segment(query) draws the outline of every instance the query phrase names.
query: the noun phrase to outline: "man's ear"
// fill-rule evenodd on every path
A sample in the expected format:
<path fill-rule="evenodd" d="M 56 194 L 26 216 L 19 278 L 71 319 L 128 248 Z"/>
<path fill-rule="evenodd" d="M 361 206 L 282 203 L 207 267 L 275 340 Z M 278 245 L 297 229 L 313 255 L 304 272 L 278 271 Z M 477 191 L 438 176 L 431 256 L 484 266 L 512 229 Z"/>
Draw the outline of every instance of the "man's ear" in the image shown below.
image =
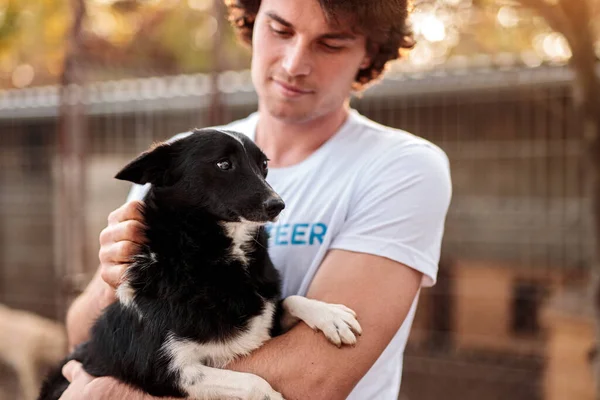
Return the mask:
<path fill-rule="evenodd" d="M 143 153 L 128 164 L 116 174 L 115 178 L 121 180 L 129 181 L 138 184 L 143 184 L 150 183 L 156 186 L 167 186 L 173 183 L 175 179 L 174 174 L 174 157 L 176 152 L 172 145 L 168 144 L 161 144 Z"/>
<path fill-rule="evenodd" d="M 359 67 L 359 69 L 364 69 L 369 67 L 373 61 L 374 58 L 379 51 L 381 47 L 377 44 L 370 41 L 368 41 L 366 51 L 367 49 L 366 54 L 361 63 Z"/>
<path fill-rule="evenodd" d="M 359 69 L 364 69 L 370 66 L 372 61 L 372 58 L 369 56 L 365 56 L 365 58 L 364 58 L 359 66 Z"/>

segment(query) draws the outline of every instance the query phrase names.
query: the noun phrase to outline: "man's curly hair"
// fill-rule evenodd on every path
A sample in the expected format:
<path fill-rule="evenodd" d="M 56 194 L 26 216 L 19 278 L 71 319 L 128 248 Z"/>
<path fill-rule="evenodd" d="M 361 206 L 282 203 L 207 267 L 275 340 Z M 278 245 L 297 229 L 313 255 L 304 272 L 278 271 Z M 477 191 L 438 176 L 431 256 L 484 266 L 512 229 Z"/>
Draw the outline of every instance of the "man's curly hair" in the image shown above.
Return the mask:
<path fill-rule="evenodd" d="M 367 39 L 367 50 L 372 59 L 371 65 L 358 71 L 353 86 L 353 90 L 361 90 L 382 76 L 389 61 L 400 58 L 403 51 L 410 49 L 414 46 L 413 35 L 408 22 L 410 0 L 318 0 L 321 7 L 329 21 L 337 22 L 338 18 L 343 18 L 344 22 L 350 24 L 357 33 L 364 34 Z M 254 23 L 262 0 L 225 0 L 230 22 L 243 42 L 251 45 Z"/>

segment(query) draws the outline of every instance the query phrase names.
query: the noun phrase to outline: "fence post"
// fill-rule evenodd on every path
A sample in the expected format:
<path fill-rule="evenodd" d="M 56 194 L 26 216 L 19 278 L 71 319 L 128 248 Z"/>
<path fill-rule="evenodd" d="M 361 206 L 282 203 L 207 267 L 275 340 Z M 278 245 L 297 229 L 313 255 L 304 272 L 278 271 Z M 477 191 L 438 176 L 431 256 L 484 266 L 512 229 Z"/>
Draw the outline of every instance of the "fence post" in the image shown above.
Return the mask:
<path fill-rule="evenodd" d="M 85 18 L 86 10 L 84 0 L 71 0 L 71 7 L 73 15 L 73 23 L 67 39 L 67 48 L 61 80 L 58 131 L 58 152 L 56 176 L 57 183 L 55 212 L 57 225 L 55 248 L 55 275 L 60 285 L 57 295 L 57 317 L 63 321 L 68 306 L 84 283 L 86 237 L 85 232 L 85 145 L 87 134 L 86 117 L 84 111 L 84 97 L 82 57 L 82 28 Z"/>

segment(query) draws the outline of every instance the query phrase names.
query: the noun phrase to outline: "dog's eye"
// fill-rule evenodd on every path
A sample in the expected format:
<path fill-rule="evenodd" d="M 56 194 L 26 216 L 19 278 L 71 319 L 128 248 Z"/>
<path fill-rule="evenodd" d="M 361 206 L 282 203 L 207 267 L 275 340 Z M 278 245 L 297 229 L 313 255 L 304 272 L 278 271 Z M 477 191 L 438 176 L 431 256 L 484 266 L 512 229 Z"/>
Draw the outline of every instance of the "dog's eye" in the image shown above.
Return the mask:
<path fill-rule="evenodd" d="M 262 165 L 263 169 L 263 170 L 267 170 L 268 168 L 268 161 L 266 160 L 264 160 Z"/>
<path fill-rule="evenodd" d="M 223 160 L 221 161 L 216 163 L 217 167 L 223 170 L 227 170 L 231 169 L 232 165 L 230 161 L 228 160 Z"/>

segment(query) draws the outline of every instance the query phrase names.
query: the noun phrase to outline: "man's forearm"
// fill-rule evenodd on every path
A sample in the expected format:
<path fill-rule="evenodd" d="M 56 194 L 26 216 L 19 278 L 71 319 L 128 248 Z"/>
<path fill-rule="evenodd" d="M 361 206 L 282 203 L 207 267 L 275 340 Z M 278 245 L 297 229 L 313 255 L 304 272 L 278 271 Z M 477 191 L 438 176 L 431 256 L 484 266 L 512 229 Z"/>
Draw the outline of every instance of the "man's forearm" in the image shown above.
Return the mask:
<path fill-rule="evenodd" d="M 303 400 L 307 399 L 316 400 L 345 400 L 357 382 L 368 368 L 363 368 L 359 366 L 350 373 L 344 368 L 339 368 L 340 362 L 357 357 L 360 352 L 360 342 L 355 346 L 346 346 L 339 348 L 329 342 L 321 332 L 315 332 L 304 323 L 300 323 L 286 334 L 271 339 L 260 348 L 247 357 L 242 358 L 230 364 L 225 368 L 237 371 L 253 373 L 260 376 L 272 385 L 274 389 L 280 392 L 286 400 Z"/>
<path fill-rule="evenodd" d="M 249 356 L 240 359 L 225 367 L 231 370 L 256 374 L 269 382 L 274 389 L 280 392 L 286 400 L 345 400 L 354 386 L 368 368 L 361 368 L 361 362 L 353 352 L 363 352 L 360 343 L 353 347 L 343 347 L 339 349 L 328 341 L 322 333 L 312 331 L 307 325 L 300 323 L 286 334 L 273 338 Z M 174 398 L 158 398 L 133 388 L 112 378 L 98 378 L 106 381 L 95 386 L 96 393 L 111 393 L 111 398 L 125 398 L 131 400 L 178 400 Z M 348 361 L 357 363 L 350 371 L 339 366 L 346 366 Z"/>
<path fill-rule="evenodd" d="M 76 298 L 69 308 L 66 318 L 66 325 L 70 349 L 83 342 L 89 338 L 89 331 L 92 325 L 104 308 L 114 300 L 114 295 L 110 288 L 101 278 L 98 271 L 80 296 Z"/>
<path fill-rule="evenodd" d="M 399 330 L 417 296 L 422 278 L 422 273 L 391 260 L 371 255 L 335 250 L 329 253 L 307 292 L 307 297 L 335 304 L 343 304 L 356 312 L 363 332 L 356 345 L 339 348 L 329 342 L 321 332 L 314 332 L 303 322 L 298 323 L 292 330 L 269 341 L 249 356 L 233 363 L 227 368 L 259 375 L 268 382 L 288 400 L 344 400 L 374 364 Z"/>

